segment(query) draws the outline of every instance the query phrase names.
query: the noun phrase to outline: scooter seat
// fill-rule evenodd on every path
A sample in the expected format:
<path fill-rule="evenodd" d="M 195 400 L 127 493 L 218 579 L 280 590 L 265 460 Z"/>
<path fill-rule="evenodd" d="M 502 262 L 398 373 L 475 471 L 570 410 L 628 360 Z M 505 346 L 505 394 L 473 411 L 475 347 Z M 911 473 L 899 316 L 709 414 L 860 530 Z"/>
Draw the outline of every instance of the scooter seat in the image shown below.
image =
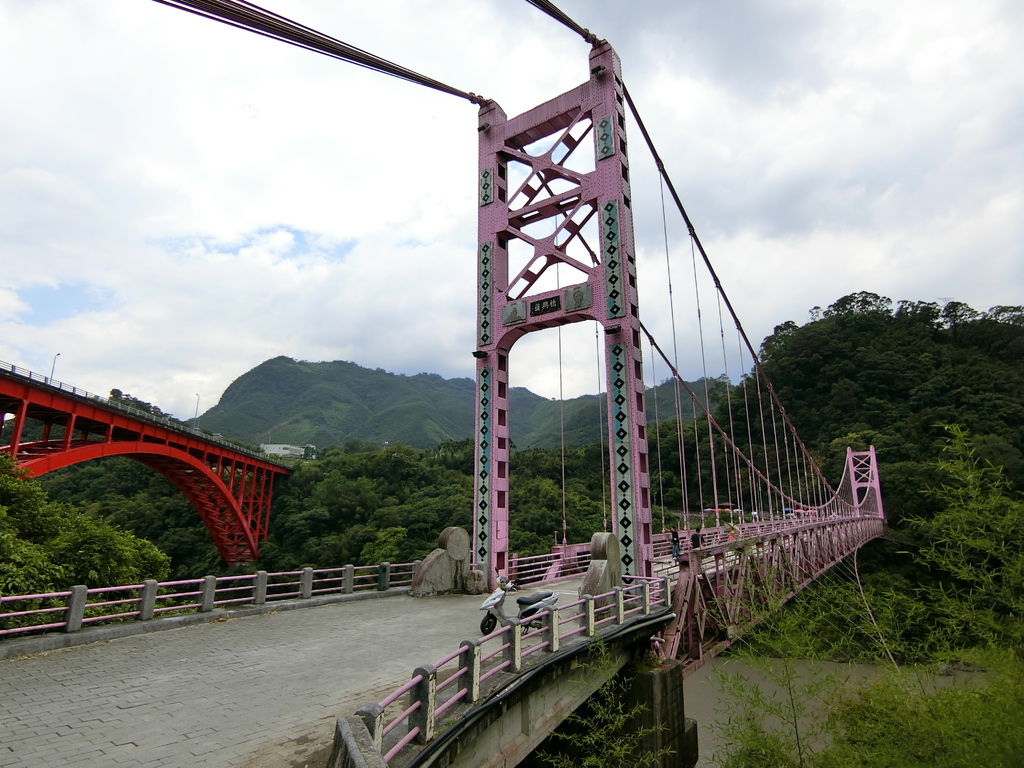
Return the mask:
<path fill-rule="evenodd" d="M 529 605 L 539 602 L 548 598 L 554 593 L 546 590 L 546 592 L 541 592 L 531 595 L 517 598 L 517 604 L 522 606 Z"/>

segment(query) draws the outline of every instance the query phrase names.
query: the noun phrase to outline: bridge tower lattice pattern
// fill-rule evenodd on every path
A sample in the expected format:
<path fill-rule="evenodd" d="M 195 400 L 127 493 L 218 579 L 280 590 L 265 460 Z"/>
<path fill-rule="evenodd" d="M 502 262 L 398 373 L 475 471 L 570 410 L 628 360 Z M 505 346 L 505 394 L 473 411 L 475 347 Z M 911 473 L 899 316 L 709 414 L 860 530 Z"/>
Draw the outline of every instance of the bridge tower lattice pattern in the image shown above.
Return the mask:
<path fill-rule="evenodd" d="M 603 327 L 607 390 L 607 413 L 613 529 L 619 539 L 624 575 L 649 575 L 653 559 L 647 440 L 623 91 L 619 58 L 609 44 L 601 42 L 590 51 L 591 79 L 572 90 L 509 120 L 494 101 L 482 105 L 479 118 L 480 154 L 478 256 L 477 387 L 473 545 L 475 566 L 483 571 L 491 584 L 507 571 L 509 534 L 509 355 L 514 343 L 528 333 L 586 320 L 596 321 Z M 562 275 L 571 273 L 573 282 L 562 285 Z"/>

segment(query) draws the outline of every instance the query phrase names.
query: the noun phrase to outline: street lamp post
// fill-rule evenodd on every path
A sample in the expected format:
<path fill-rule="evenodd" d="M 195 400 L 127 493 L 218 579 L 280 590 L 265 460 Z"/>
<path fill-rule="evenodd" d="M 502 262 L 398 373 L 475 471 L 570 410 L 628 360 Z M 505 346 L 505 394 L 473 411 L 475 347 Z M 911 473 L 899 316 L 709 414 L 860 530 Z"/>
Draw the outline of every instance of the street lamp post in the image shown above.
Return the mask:
<path fill-rule="evenodd" d="M 49 378 L 48 383 L 53 379 L 56 361 L 61 354 L 60 351 L 54 355 L 53 360 L 51 366 L 51 370 Z"/>
<path fill-rule="evenodd" d="M 194 429 L 198 430 L 199 407 L 200 397 L 199 393 L 196 393 L 196 401 L 194 421 Z"/>

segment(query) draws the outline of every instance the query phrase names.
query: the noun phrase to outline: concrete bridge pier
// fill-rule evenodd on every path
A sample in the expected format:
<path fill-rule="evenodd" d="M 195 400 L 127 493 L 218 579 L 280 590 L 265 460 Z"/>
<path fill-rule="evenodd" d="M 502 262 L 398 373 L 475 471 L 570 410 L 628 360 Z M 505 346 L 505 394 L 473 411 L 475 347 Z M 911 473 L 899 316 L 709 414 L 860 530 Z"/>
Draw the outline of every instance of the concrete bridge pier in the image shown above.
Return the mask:
<path fill-rule="evenodd" d="M 606 744 L 612 745 L 617 739 L 634 738 L 637 732 L 645 733 L 635 745 L 637 754 L 653 755 L 664 752 L 656 762 L 643 764 L 652 768 L 693 768 L 698 758 L 697 722 L 685 716 L 684 705 L 682 663 L 676 660 L 663 660 L 658 667 L 628 667 L 619 673 L 624 689 L 622 700 L 624 712 L 639 709 L 618 731 L 605 733 Z M 553 754 L 564 754 L 568 757 L 581 757 L 578 753 L 562 739 L 548 738 L 537 749 Z M 542 768 L 548 764 L 531 754 L 519 764 L 519 768 Z M 578 711 L 586 718 L 589 702 L 584 702 Z"/>
<path fill-rule="evenodd" d="M 638 670 L 626 698 L 627 704 L 631 707 L 639 702 L 645 705 L 632 727 L 649 731 L 640 744 L 642 751 L 653 753 L 663 749 L 672 751 L 657 764 L 657 768 L 693 768 L 698 758 L 697 722 L 685 716 L 683 688 L 683 664 L 679 660 L 666 659 L 656 668 Z"/>

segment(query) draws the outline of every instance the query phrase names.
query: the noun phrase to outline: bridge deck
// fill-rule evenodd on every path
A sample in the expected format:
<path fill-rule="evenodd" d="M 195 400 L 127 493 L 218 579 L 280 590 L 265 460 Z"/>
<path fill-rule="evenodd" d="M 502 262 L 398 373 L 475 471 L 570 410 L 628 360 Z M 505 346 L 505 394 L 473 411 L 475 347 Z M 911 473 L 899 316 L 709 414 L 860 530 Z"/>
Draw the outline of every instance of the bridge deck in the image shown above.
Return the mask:
<path fill-rule="evenodd" d="M 480 596 L 455 595 L 421 599 L 401 595 L 237 619 L 146 634 L 0 662 L 0 767 L 123 765 L 168 768 L 203 766 L 259 768 L 305 765 L 308 756 L 331 743 L 335 717 L 352 713 L 360 704 L 376 701 L 409 678 L 415 665 L 431 662 L 457 648 L 461 640 L 479 637 Z M 554 586 L 576 599 L 575 585 Z"/>

